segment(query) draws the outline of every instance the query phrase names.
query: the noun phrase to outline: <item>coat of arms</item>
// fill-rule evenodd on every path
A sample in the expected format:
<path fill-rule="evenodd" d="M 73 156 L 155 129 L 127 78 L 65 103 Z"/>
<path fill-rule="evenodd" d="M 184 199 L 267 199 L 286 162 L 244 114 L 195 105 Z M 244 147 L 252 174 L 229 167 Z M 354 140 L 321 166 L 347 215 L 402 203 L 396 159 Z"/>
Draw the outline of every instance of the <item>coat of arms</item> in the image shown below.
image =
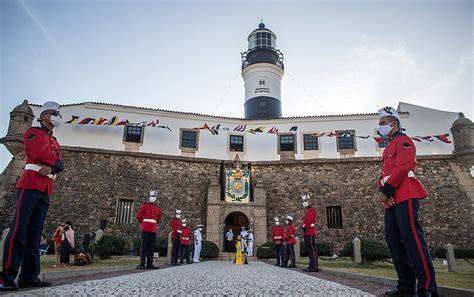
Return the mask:
<path fill-rule="evenodd" d="M 225 191 L 226 195 L 226 202 L 248 203 L 249 201 L 250 186 L 249 183 L 249 169 L 242 169 L 238 167 L 236 169 L 228 168 L 226 171 L 226 187 Z"/>

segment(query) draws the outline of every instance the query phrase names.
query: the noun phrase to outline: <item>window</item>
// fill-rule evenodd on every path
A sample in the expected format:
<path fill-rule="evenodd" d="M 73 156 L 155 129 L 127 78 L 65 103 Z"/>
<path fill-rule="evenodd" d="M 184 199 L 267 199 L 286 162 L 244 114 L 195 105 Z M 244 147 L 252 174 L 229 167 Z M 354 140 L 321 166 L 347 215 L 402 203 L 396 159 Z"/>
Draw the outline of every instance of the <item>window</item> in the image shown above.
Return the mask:
<path fill-rule="evenodd" d="M 265 85 L 265 80 L 260 80 L 259 83 L 259 85 Z"/>
<path fill-rule="evenodd" d="M 342 207 L 340 206 L 328 206 L 330 207 L 326 207 L 327 217 L 327 225 L 329 229 L 342 229 Z"/>
<path fill-rule="evenodd" d="M 344 131 L 335 131 L 337 132 L 339 136 L 337 137 L 338 149 L 341 150 L 355 150 L 355 139 L 354 134 L 355 136 L 355 131 L 350 131 L 346 130 Z"/>
<path fill-rule="evenodd" d="M 279 135 L 280 151 L 294 151 L 295 146 L 294 143 L 294 136 L 293 134 L 290 134 L 286 135 Z"/>
<path fill-rule="evenodd" d="M 198 132 L 194 131 L 183 130 L 181 136 L 181 147 L 190 148 L 196 149 L 197 147 L 197 133 Z"/>
<path fill-rule="evenodd" d="M 240 135 L 230 135 L 230 137 L 229 150 L 233 152 L 243 152 L 244 150 L 244 136 Z"/>
<path fill-rule="evenodd" d="M 304 148 L 305 152 L 307 150 L 318 150 L 318 137 L 315 136 L 311 134 L 304 134 L 303 136 Z"/>
<path fill-rule="evenodd" d="M 272 37 L 271 33 L 267 32 L 257 32 L 256 35 L 256 46 L 259 47 L 272 47 Z"/>
<path fill-rule="evenodd" d="M 117 209 L 115 218 L 115 222 L 117 223 L 121 223 L 128 224 L 132 223 L 133 213 L 133 208 L 132 210 L 133 204 L 133 200 L 119 199 L 117 202 Z"/>
<path fill-rule="evenodd" d="M 142 143 L 142 139 L 144 128 L 143 126 L 128 126 L 128 124 L 125 128 L 125 142 L 131 142 L 138 143 Z"/>
<path fill-rule="evenodd" d="M 259 104 L 260 107 L 262 107 L 266 106 L 266 102 L 264 101 L 260 101 Z"/>

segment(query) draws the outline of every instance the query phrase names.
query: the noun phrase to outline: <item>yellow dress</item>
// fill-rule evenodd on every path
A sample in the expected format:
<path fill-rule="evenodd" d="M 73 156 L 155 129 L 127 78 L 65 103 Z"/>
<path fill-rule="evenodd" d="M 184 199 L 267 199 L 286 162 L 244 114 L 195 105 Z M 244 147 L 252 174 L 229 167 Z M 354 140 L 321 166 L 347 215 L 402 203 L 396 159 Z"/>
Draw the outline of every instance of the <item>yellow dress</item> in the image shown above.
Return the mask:
<path fill-rule="evenodd" d="M 236 259 L 235 264 L 240 265 L 244 264 L 242 263 L 242 259 L 241 242 L 239 241 L 237 241 L 236 246 L 236 257 L 235 255 Z"/>

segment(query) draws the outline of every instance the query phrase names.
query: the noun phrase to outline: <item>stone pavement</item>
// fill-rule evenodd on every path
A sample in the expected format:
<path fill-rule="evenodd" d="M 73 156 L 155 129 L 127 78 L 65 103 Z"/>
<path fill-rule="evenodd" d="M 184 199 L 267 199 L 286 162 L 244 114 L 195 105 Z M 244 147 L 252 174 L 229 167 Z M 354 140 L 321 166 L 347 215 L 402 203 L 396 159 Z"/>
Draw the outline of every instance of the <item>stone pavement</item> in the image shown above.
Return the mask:
<path fill-rule="evenodd" d="M 97 295 L 107 296 L 114 295 L 134 296 L 179 294 L 184 295 L 194 294 L 241 295 L 293 295 L 350 296 L 371 296 L 371 295 L 356 289 L 294 271 L 280 268 L 260 262 L 252 262 L 248 265 L 239 266 L 223 261 L 210 261 L 197 264 L 187 265 L 105 279 L 82 282 L 42 289 L 15 292 L 13 296 L 30 296 Z"/>

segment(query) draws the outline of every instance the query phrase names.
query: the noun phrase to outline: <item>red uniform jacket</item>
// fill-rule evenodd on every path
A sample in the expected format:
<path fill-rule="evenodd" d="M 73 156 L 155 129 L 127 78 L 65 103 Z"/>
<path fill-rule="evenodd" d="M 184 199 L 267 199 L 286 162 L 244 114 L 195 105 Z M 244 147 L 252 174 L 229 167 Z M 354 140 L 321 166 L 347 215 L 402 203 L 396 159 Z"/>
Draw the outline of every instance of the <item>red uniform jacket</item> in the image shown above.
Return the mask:
<path fill-rule="evenodd" d="M 378 188 L 388 197 L 393 197 L 395 201 L 395 204 L 397 204 L 410 199 L 421 199 L 427 197 L 428 194 L 425 188 L 417 178 L 413 176 L 416 169 L 416 148 L 412 140 L 407 135 L 399 133 L 389 143 L 383 153 L 383 168 L 378 181 Z M 386 203 L 385 208 L 389 207 Z M 386 181 L 382 182 L 385 177 Z"/>
<path fill-rule="evenodd" d="M 296 244 L 296 240 L 295 238 L 296 232 L 296 228 L 293 224 L 289 224 L 287 227 L 285 238 L 285 240 L 287 243 L 288 244 Z"/>
<path fill-rule="evenodd" d="M 141 231 L 146 232 L 157 233 L 157 224 L 159 224 L 161 217 L 161 208 L 157 205 L 153 203 L 142 203 L 139 210 L 136 214 L 136 218 L 141 225 Z"/>
<path fill-rule="evenodd" d="M 172 241 L 174 239 L 178 239 L 182 232 L 182 227 L 181 220 L 177 218 L 172 218 L 171 222 L 171 226 L 172 232 L 171 237 Z"/>
<path fill-rule="evenodd" d="M 274 226 L 272 229 L 272 239 L 275 244 L 282 244 L 282 243 L 284 239 L 284 227 L 280 225 L 278 226 Z"/>
<path fill-rule="evenodd" d="M 44 127 L 33 127 L 26 130 L 23 137 L 25 154 L 25 158 L 26 164 L 47 165 L 53 167 L 53 173 L 63 171 L 63 166 L 59 143 L 49 130 Z M 53 187 L 52 179 L 42 175 L 35 171 L 29 170 L 24 170 L 17 184 L 16 188 L 21 189 L 30 189 L 40 191 L 52 195 Z"/>
<path fill-rule="evenodd" d="M 182 235 L 180 243 L 183 245 L 189 245 L 191 242 L 191 229 L 187 227 L 182 227 Z"/>
<path fill-rule="evenodd" d="M 303 235 L 316 235 L 315 222 L 316 224 L 316 209 L 311 206 L 306 207 L 306 211 L 303 225 L 301 226 L 304 231 Z"/>

